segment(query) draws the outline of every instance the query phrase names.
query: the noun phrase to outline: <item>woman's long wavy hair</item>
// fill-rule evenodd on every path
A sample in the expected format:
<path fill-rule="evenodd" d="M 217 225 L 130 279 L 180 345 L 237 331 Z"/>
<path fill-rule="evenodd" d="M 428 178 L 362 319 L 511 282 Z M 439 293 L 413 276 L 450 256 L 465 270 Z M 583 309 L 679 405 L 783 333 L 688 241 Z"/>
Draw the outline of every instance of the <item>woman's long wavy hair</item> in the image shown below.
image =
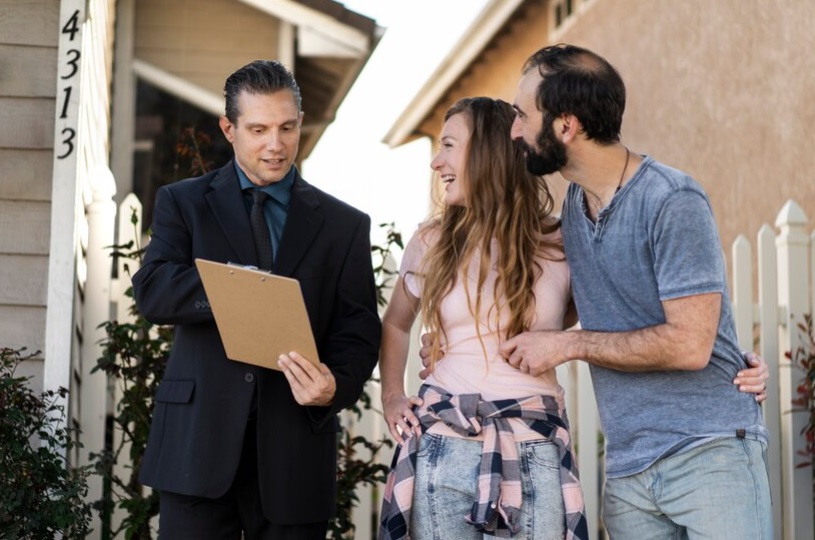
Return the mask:
<path fill-rule="evenodd" d="M 420 272 L 425 279 L 420 307 L 424 324 L 435 337 L 432 344 L 431 361 L 434 365 L 439 355 L 442 339 L 446 340 L 441 318 L 441 303 L 458 279 L 462 280 L 467 294 L 469 311 L 473 316 L 479 338 L 482 334 L 478 315 L 485 301 L 490 302 L 488 328 L 505 328 L 502 338 L 508 338 L 529 329 L 533 321 L 535 310 L 534 284 L 544 271 L 535 259 L 541 257 L 557 260 L 563 260 L 562 245 L 545 237 L 560 228 L 560 221 L 549 217 L 555 204 L 545 181 L 527 171 L 523 151 L 509 137 L 515 114 L 513 108 L 505 101 L 482 97 L 460 99 L 445 113 L 445 122 L 458 113 L 465 116 L 470 130 L 464 171 L 459 171 L 459 181 L 465 180 L 465 206 L 444 205 L 441 214 L 433 221 L 439 238 L 427 252 Z M 497 273 L 493 299 L 483 299 L 482 293 L 491 265 L 493 239 L 497 240 L 498 251 L 496 267 Z M 476 253 L 478 268 L 474 302 L 466 275 Z M 501 310 L 506 307 L 509 313 L 509 321 L 500 321 Z"/>

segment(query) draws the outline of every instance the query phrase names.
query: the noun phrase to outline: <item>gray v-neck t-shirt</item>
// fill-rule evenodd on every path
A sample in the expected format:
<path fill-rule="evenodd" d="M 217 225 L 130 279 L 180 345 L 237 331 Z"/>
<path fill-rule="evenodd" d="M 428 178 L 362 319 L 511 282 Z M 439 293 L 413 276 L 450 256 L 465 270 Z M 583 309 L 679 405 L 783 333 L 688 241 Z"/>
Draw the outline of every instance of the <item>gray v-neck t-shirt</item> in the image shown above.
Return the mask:
<path fill-rule="evenodd" d="M 621 189 L 593 223 L 586 213 L 583 189 L 573 183 L 568 189 L 562 212 L 564 245 L 571 270 L 572 286 L 582 329 L 606 332 L 630 331 L 665 323 L 662 301 L 710 292 L 722 293 L 722 306 L 717 335 L 709 365 L 700 371 L 623 372 L 591 365 L 591 373 L 606 442 L 606 476 L 621 477 L 641 472 L 659 459 L 703 444 L 715 438 L 740 436 L 767 441 L 761 411 L 752 394 L 741 393 L 732 381 L 745 364 L 737 341 L 720 241 L 708 198 L 698 183 L 686 174 L 646 157 L 634 175 Z"/>

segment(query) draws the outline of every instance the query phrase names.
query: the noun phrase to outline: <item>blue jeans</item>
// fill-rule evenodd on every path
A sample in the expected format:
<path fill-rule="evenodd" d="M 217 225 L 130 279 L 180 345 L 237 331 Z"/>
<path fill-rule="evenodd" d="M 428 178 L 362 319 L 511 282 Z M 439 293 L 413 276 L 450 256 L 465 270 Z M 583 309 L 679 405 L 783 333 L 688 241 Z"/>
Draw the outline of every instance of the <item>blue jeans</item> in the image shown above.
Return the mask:
<path fill-rule="evenodd" d="M 772 540 L 773 532 L 770 492 L 766 460 L 766 445 L 759 441 L 731 437 L 715 440 L 693 449 L 659 460 L 643 472 L 627 477 L 607 479 L 604 487 L 603 518 L 611 539 L 725 539 L 742 540 L 753 539 Z"/>
<path fill-rule="evenodd" d="M 481 442 L 425 433 L 420 439 L 410 523 L 411 538 L 415 540 L 457 540 L 494 538 L 479 531 L 465 521 L 475 500 L 482 446 Z M 565 521 L 563 499 L 560 482 L 559 456 L 557 446 L 548 439 L 517 443 L 522 477 L 521 531 L 512 538 L 519 540 L 536 540 L 563 539 L 565 532 Z"/>

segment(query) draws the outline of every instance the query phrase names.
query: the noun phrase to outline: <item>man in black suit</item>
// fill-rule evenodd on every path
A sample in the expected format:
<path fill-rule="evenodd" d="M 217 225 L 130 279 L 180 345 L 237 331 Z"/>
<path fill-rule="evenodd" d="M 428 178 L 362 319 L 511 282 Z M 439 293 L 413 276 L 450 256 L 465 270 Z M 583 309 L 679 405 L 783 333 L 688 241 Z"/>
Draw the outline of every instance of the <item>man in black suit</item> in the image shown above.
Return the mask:
<path fill-rule="evenodd" d="M 357 400 L 376 363 L 381 334 L 370 251 L 370 217 L 303 181 L 294 165 L 302 120 L 300 91 L 291 73 L 277 61 L 255 61 L 233 73 L 225 82 L 226 112 L 219 125 L 234 149 L 235 159 L 216 171 L 163 187 L 157 192 L 151 238 L 142 267 L 132 278 L 137 306 L 150 322 L 176 325 L 172 353 L 157 393 L 149 442 L 143 459 L 140 480 L 160 491 L 160 535 L 162 539 L 279 539 L 325 539 L 328 521 L 335 511 L 336 483 L 337 413 Z M 280 357 L 281 372 L 227 359 L 193 259 L 197 258 L 257 266 L 299 280 L 322 363 L 315 366 L 295 353 Z M 260 319 L 255 326 L 259 335 L 269 330 Z M 269 228 L 253 230 L 252 220 Z M 256 246 L 255 237 L 265 238 L 265 245 Z"/>

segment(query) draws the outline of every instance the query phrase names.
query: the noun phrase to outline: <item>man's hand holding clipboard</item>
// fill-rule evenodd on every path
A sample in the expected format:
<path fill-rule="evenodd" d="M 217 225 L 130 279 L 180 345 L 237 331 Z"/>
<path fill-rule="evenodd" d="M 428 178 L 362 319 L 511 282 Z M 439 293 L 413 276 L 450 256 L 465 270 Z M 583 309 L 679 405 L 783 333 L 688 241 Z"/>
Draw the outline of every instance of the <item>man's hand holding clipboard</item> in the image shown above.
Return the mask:
<path fill-rule="evenodd" d="M 300 405 L 309 406 L 327 406 L 331 404 L 336 391 L 336 380 L 328 367 L 324 363 L 313 364 L 294 351 L 288 354 L 280 355 L 278 359 L 278 365 L 290 384 L 294 398 Z"/>

